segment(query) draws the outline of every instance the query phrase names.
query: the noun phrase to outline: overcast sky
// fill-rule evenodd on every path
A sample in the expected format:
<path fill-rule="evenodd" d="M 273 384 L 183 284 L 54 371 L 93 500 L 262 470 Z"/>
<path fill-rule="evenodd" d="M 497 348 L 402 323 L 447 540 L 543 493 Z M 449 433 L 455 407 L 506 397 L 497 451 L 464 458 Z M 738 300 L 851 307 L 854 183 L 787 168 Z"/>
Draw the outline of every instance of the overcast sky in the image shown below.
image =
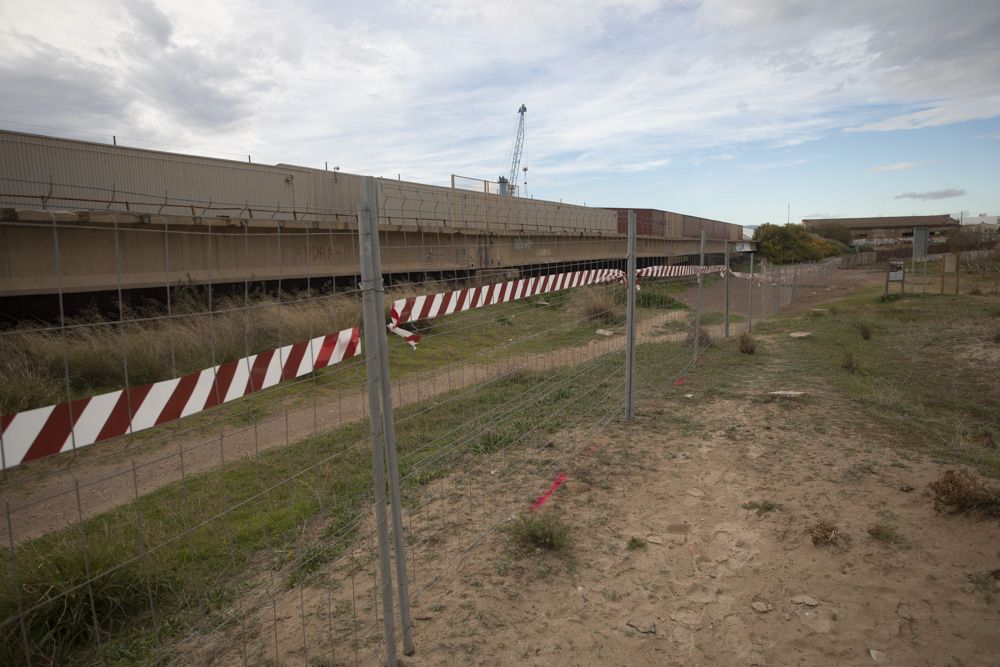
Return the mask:
<path fill-rule="evenodd" d="M 104 141 L 117 133 L 120 143 L 260 162 L 339 167 L 346 171 L 446 184 L 451 173 L 493 179 L 502 172 L 522 102 L 528 107 L 525 157 L 530 195 L 593 205 L 656 207 L 751 224 L 785 221 L 789 203 L 792 217 L 914 214 L 967 211 L 1000 214 L 1000 3 L 996 0 L 845 0 L 818 2 L 776 0 L 487 2 L 444 0 L 282 2 L 274 0 L 4 1 L 0 6 L 0 127 Z"/>

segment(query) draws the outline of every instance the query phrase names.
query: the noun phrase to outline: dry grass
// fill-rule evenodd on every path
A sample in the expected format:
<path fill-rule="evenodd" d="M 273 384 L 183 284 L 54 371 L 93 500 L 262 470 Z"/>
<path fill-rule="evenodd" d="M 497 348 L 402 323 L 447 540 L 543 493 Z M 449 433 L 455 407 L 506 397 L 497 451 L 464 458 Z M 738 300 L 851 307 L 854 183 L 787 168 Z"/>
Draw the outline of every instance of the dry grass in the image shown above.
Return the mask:
<path fill-rule="evenodd" d="M 773 511 L 781 510 L 783 505 L 766 499 L 764 500 L 759 500 L 749 501 L 741 505 L 742 508 L 748 510 L 755 511 L 758 516 L 763 516 Z"/>
<path fill-rule="evenodd" d="M 706 348 L 712 345 L 713 341 L 712 337 L 705 328 L 699 328 L 698 343 L 699 348 Z M 688 334 L 687 341 L 689 343 L 693 343 L 695 338 L 693 330 Z"/>
<path fill-rule="evenodd" d="M 625 319 L 625 308 L 616 300 L 614 291 L 604 288 L 578 290 L 573 296 L 570 302 L 570 311 L 584 321 L 611 325 L 622 324 Z"/>
<path fill-rule="evenodd" d="M 1000 492 L 988 489 L 982 480 L 966 471 L 958 471 L 948 470 L 940 478 L 929 485 L 934 495 L 934 504 L 936 512 L 946 511 L 950 513 L 981 514 L 995 517 L 1000 516 Z"/>
<path fill-rule="evenodd" d="M 744 332 L 739 336 L 739 349 L 742 354 L 755 354 L 755 342 L 751 334 Z"/>
<path fill-rule="evenodd" d="M 824 520 L 817 523 L 806 530 L 815 546 L 828 546 L 843 549 L 848 547 L 850 543 L 850 538 L 839 527 L 832 523 Z"/>
<path fill-rule="evenodd" d="M 844 355 L 841 365 L 841 367 L 851 373 L 857 372 L 858 366 L 854 356 L 852 352 L 848 350 Z"/>
<path fill-rule="evenodd" d="M 69 323 L 64 331 L 10 332 L 0 338 L 0 413 L 7 414 L 67 400 L 67 390 L 73 399 L 127 386 L 140 385 L 176 377 L 234 359 L 361 324 L 359 300 L 341 294 L 307 300 L 290 298 L 256 297 L 247 304 L 236 298 L 216 299 L 210 313 L 193 300 L 175 302 L 172 318 L 130 321 L 156 313 L 126 312 L 124 323 L 113 322 L 93 313 Z"/>

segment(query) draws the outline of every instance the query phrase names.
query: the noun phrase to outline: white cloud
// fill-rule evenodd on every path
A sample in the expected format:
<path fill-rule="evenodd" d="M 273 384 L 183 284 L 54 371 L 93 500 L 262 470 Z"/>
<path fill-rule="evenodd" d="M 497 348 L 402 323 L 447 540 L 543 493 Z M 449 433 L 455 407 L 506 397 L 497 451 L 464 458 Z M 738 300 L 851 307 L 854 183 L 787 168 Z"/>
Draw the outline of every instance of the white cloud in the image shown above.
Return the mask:
<path fill-rule="evenodd" d="M 1000 47 L 995 38 L 1000 2 L 965 0 L 946 6 L 935 0 L 886 1 L 846 0 L 814 9 L 793 0 L 691 1 L 624 0 L 482 3 L 453 0 L 404 0 L 394 3 L 270 3 L 259 0 L 191 3 L 183 0 L 101 1 L 9 0 L 0 6 L 0 59 L 0 118 L 87 132 L 101 132 L 186 152 L 254 155 L 254 160 L 321 166 L 325 159 L 348 170 L 444 183 L 451 172 L 492 178 L 501 172 L 520 103 L 528 104 L 526 162 L 537 186 L 550 177 L 657 169 L 683 154 L 707 161 L 737 155 L 746 144 L 788 148 L 849 128 L 866 131 L 925 126 L 1000 115 L 995 83 L 1000 79 Z M 748 170 L 797 165 L 778 159 L 747 166 Z"/>
<path fill-rule="evenodd" d="M 906 170 L 920 165 L 922 162 L 897 162 L 897 163 L 878 165 L 868 168 L 866 171 L 870 173 L 875 173 L 894 172 Z"/>
<path fill-rule="evenodd" d="M 959 188 L 948 188 L 946 189 L 923 192 L 908 192 L 897 195 L 894 199 L 910 199 L 926 201 L 929 200 L 936 200 L 960 197 L 967 194 L 965 189 Z"/>

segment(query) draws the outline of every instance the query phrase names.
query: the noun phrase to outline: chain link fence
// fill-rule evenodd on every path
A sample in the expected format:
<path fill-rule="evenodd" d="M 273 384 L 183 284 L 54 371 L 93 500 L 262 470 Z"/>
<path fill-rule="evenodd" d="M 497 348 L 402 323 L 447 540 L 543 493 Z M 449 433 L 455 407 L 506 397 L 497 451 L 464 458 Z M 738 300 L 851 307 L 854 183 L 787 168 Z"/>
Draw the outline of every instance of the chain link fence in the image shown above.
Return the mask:
<path fill-rule="evenodd" d="M 363 180 L 357 207 L 309 212 L 251 201 L 233 210 L 135 214 L 110 207 L 86 213 L 7 200 L 0 233 L 40 256 L 36 273 L 7 298 L 7 323 L 0 333 L 3 569 L 0 579 L 0 659 L 5 664 L 152 662 L 190 664 L 396 664 L 398 654 L 421 650 L 420 619 L 440 611 L 436 600 L 489 537 L 530 516 L 557 511 L 557 494 L 599 450 L 609 424 L 625 427 L 640 400 L 678 387 L 706 349 L 826 288 L 832 264 L 773 266 L 731 253 L 732 244 L 700 237 L 700 253 L 659 258 L 638 252 L 633 214 L 630 235 L 603 226 L 604 211 L 576 224 L 556 204 L 531 219 L 506 197 L 474 192 L 459 206 L 405 182 Z"/>

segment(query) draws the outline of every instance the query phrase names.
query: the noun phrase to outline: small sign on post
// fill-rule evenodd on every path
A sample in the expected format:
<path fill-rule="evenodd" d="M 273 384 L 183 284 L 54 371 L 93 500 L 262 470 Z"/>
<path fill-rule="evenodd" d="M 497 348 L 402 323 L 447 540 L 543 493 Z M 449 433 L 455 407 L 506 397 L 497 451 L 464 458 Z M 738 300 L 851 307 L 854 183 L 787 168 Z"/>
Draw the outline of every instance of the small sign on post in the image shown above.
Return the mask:
<path fill-rule="evenodd" d="M 905 286 L 905 261 L 889 261 L 887 268 L 885 284 L 885 295 L 889 295 L 889 287 L 891 282 L 897 282 L 901 284 L 901 294 Z"/>

